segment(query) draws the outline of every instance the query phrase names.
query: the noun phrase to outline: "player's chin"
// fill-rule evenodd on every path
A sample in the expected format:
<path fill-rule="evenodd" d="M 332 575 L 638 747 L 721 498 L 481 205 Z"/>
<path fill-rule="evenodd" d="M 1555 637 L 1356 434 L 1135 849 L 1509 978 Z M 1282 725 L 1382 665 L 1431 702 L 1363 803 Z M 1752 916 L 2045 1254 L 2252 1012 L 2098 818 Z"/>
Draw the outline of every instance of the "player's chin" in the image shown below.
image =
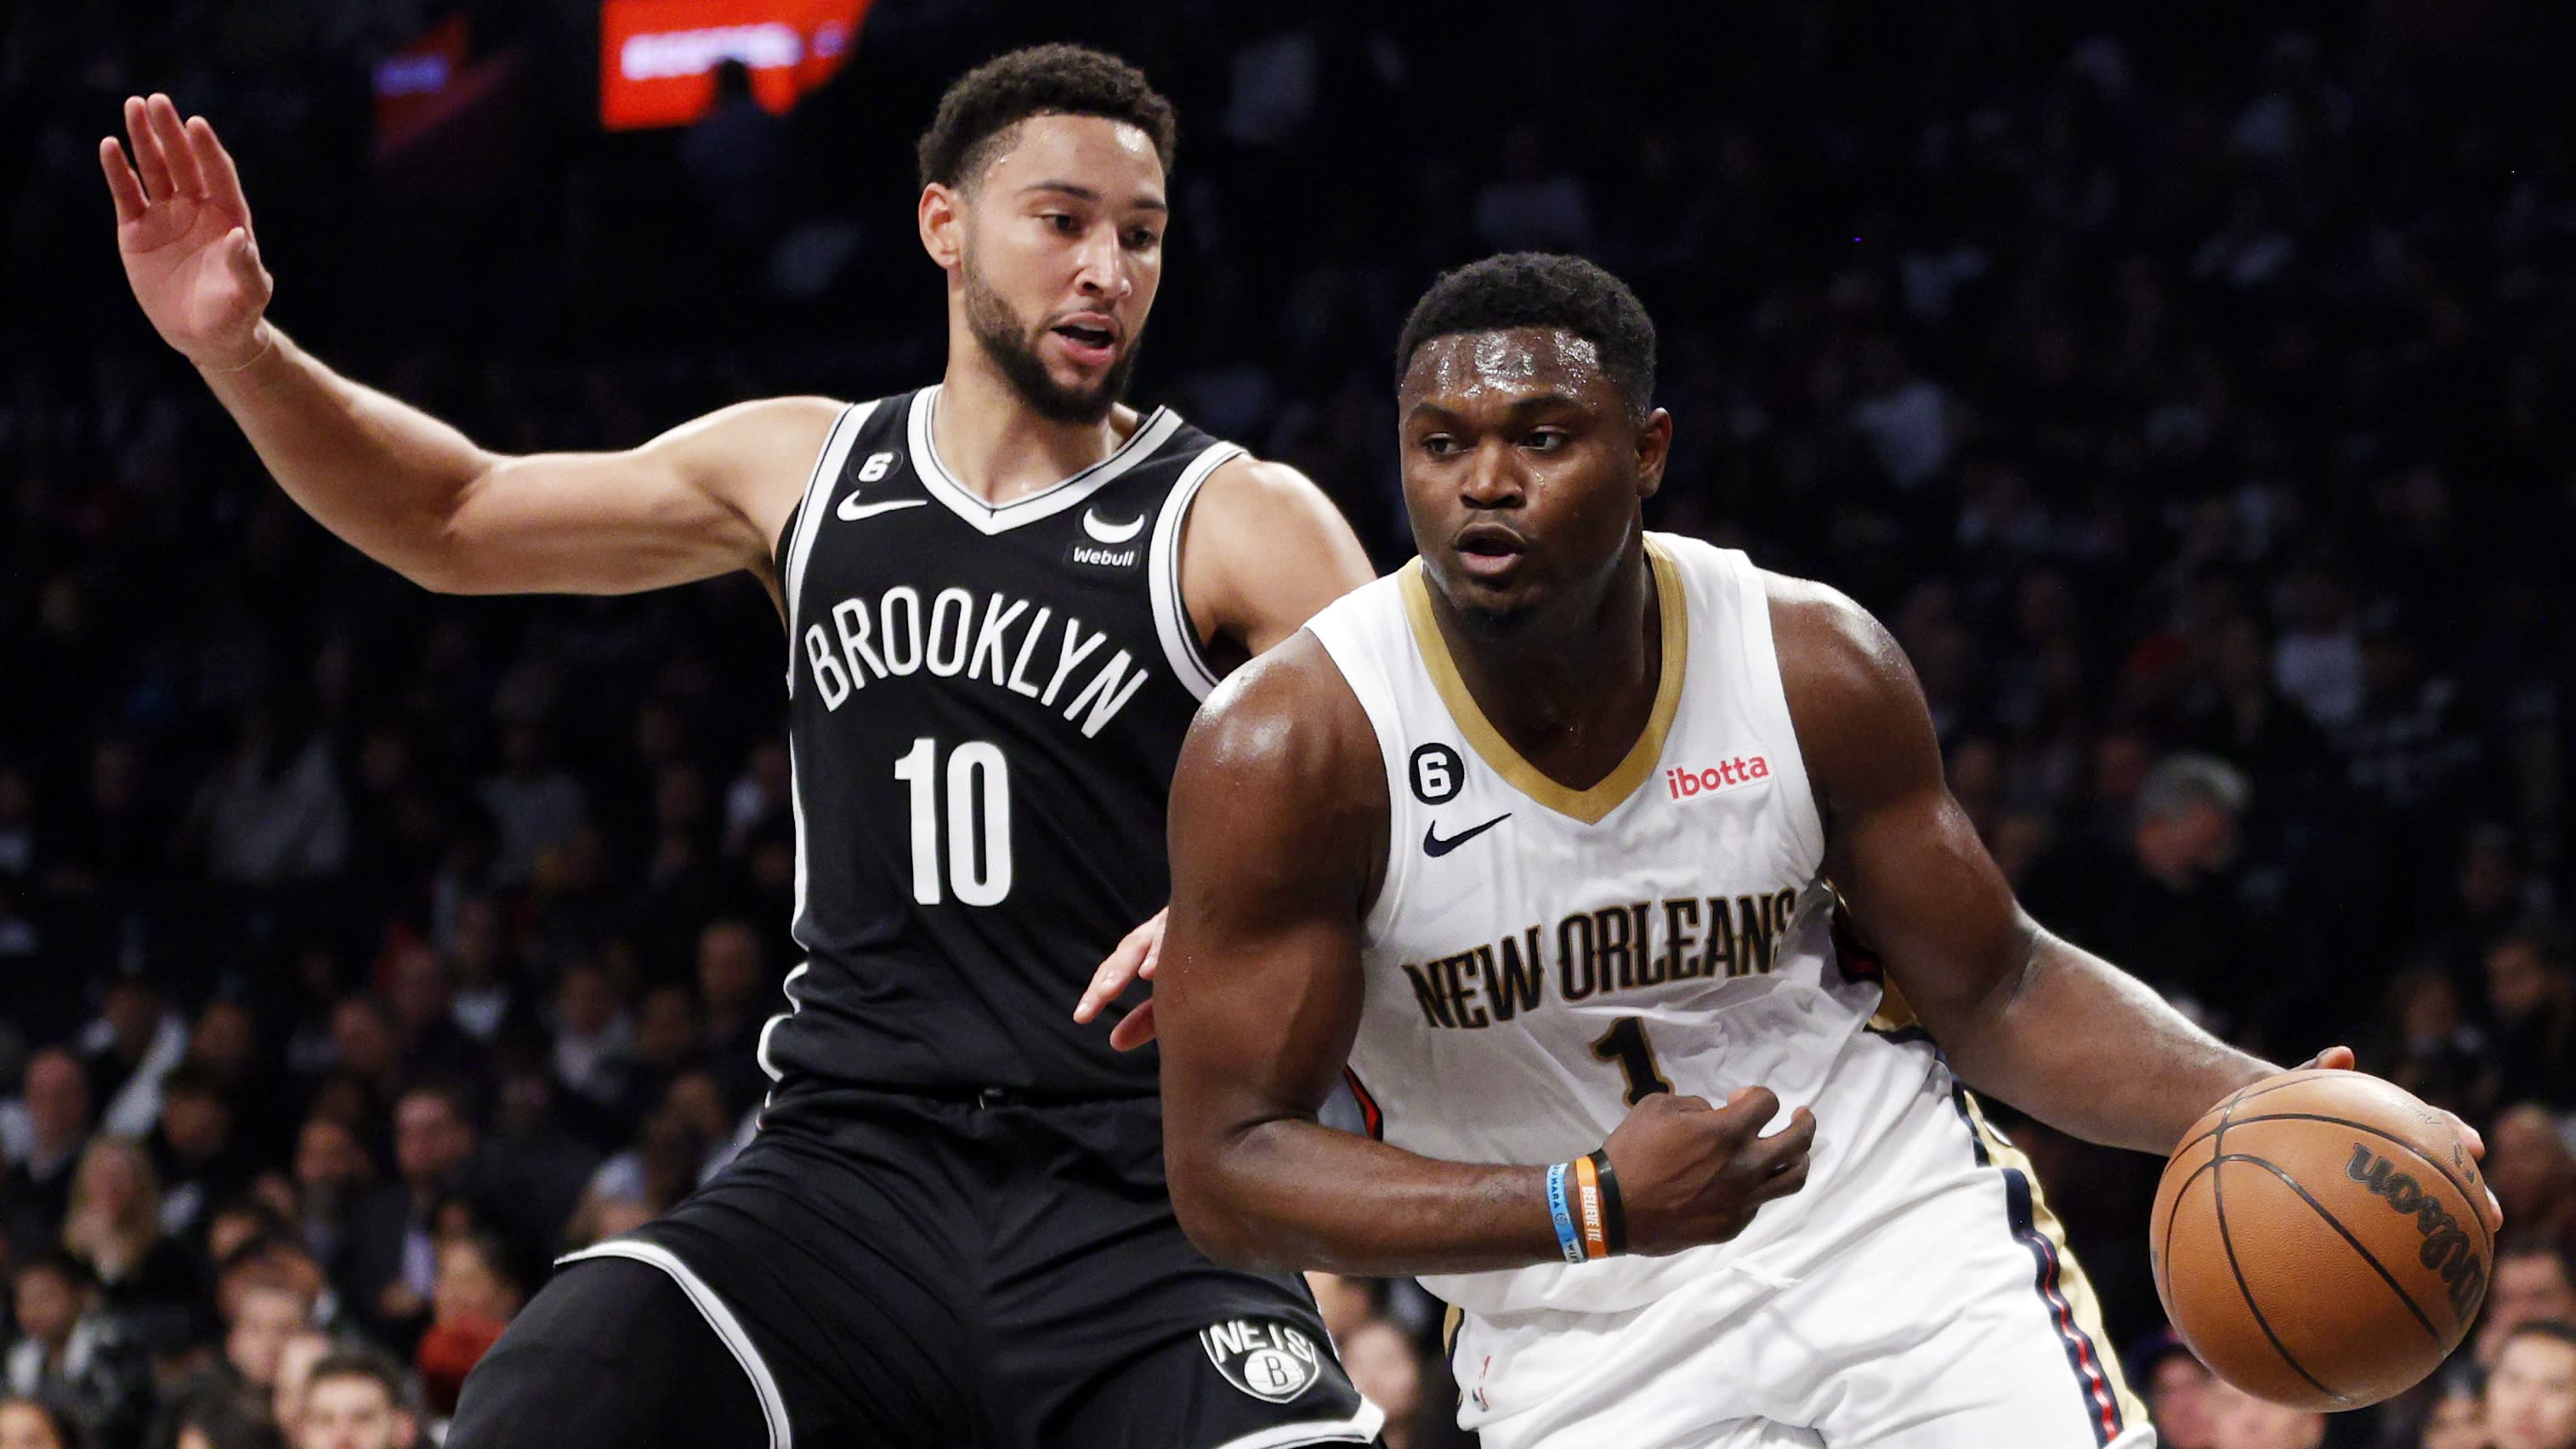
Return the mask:
<path fill-rule="evenodd" d="M 1085 407 L 1097 407 L 1105 411 L 1115 400 L 1124 373 L 1119 360 L 1114 356 L 1108 363 L 1097 365 L 1083 364 L 1064 358 L 1050 359 L 1047 373 L 1057 392 L 1066 399 Z"/>
<path fill-rule="evenodd" d="M 1491 557 L 1452 553 L 1443 560 L 1441 589 L 1455 610 L 1470 623 L 1491 628 L 1506 628 L 1544 601 L 1545 588 L 1522 559 L 1514 559 L 1510 567 L 1497 567 Z"/>

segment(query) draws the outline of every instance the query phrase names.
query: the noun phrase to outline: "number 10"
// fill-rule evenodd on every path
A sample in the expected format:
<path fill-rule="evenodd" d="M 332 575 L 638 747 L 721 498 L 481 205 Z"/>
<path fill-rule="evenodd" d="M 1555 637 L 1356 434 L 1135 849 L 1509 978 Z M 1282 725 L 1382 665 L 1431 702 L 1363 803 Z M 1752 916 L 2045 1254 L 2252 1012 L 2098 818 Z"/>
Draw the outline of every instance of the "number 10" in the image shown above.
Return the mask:
<path fill-rule="evenodd" d="M 978 741 L 960 745 L 949 756 L 946 767 L 947 873 L 950 890 L 959 903 L 978 907 L 999 904 L 1010 892 L 1013 877 L 1009 786 L 1005 756 L 995 744 Z M 922 736 L 895 764 L 894 775 L 909 785 L 914 900 L 923 905 L 938 905 L 942 900 L 939 860 L 940 809 L 935 783 L 937 747 L 932 739 Z"/>

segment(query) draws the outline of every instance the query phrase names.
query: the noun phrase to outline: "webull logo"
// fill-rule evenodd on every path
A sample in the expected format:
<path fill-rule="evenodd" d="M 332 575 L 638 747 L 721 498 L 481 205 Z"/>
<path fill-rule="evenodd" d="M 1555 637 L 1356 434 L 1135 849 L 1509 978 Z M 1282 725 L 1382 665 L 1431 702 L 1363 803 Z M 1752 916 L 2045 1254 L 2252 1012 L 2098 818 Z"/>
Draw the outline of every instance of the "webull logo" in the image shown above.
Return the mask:
<path fill-rule="evenodd" d="M 2393 1161 L 2356 1142 L 2347 1173 L 2395 1211 L 2412 1216 L 2422 1240 L 2418 1260 L 2425 1269 L 2439 1271 L 2456 1315 L 2464 1320 L 2480 1303 L 2488 1273 L 2466 1228 L 2410 1174 L 2395 1172 Z"/>

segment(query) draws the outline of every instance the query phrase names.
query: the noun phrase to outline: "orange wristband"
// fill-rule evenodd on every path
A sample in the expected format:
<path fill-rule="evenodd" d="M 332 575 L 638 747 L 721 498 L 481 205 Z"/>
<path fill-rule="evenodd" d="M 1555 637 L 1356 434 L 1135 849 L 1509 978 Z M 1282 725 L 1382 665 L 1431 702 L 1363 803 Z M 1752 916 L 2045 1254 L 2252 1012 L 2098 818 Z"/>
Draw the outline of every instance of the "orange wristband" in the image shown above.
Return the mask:
<path fill-rule="evenodd" d="M 1576 1216 L 1587 1259 L 1602 1259 L 1610 1255 L 1608 1232 L 1601 1189 L 1596 1166 L 1588 1156 L 1573 1160 L 1576 1195 Z"/>

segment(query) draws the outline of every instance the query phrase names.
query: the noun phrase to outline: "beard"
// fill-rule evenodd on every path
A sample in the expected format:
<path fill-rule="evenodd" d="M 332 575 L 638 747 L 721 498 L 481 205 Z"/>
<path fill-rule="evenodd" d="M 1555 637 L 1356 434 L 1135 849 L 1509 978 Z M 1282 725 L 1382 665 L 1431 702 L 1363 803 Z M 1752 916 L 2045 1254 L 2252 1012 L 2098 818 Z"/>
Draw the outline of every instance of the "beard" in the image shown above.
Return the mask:
<path fill-rule="evenodd" d="M 1096 386 L 1086 389 L 1069 388 L 1055 380 L 1037 350 L 1045 329 L 1026 330 L 1001 296 L 984 282 L 970 252 L 962 265 L 965 315 L 972 334 L 1024 403 L 1047 421 L 1069 424 L 1095 424 L 1104 419 L 1125 393 L 1138 354 L 1134 342 L 1114 361 Z"/>

